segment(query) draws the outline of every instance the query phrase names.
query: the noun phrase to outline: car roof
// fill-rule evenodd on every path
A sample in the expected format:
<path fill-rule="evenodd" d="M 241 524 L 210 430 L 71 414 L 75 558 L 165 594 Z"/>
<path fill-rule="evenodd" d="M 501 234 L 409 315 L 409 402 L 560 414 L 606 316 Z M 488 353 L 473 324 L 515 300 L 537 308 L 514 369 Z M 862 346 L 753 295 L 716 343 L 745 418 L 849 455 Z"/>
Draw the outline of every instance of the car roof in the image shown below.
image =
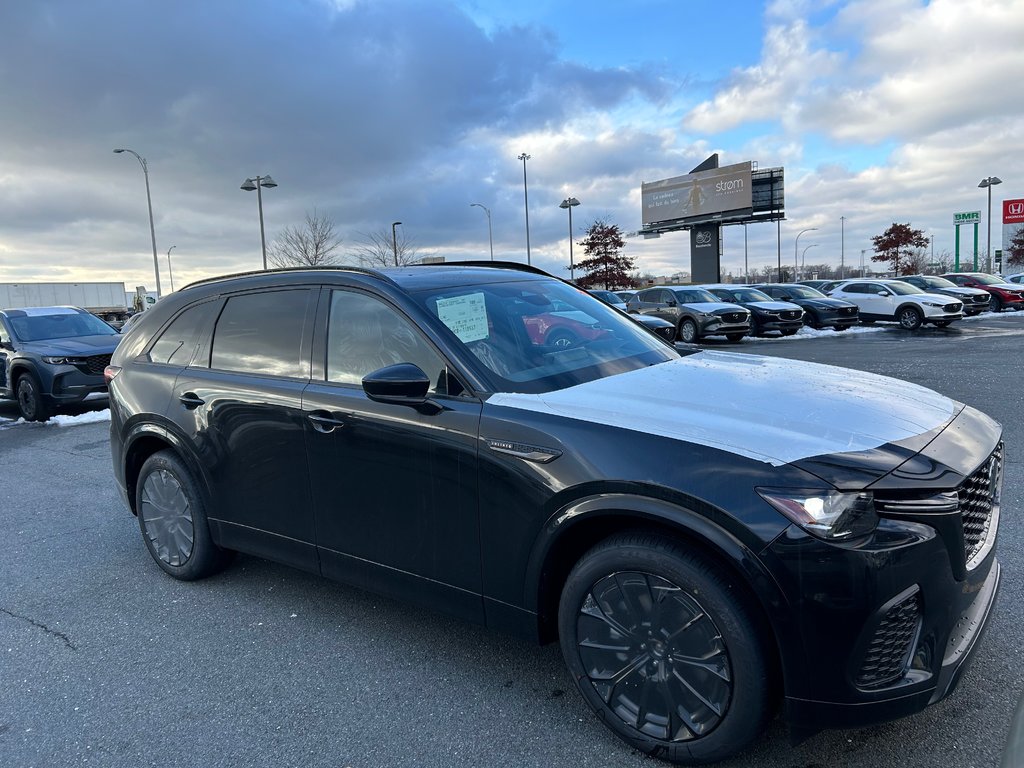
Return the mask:
<path fill-rule="evenodd" d="M 45 315 L 76 314 L 90 314 L 85 310 L 77 307 L 69 306 L 51 306 L 49 307 L 26 307 L 14 309 L 0 309 L 0 313 L 8 317 L 38 316 Z"/>

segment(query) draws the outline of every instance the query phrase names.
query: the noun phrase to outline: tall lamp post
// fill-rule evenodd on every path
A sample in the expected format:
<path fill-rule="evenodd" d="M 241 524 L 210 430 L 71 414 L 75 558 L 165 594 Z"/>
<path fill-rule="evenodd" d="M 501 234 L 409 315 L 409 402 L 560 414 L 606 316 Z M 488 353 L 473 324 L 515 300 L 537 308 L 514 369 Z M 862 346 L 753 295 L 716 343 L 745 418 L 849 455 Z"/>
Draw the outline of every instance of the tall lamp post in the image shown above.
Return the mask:
<path fill-rule="evenodd" d="M 977 187 L 982 188 L 987 188 L 988 194 L 988 211 L 987 215 L 988 229 L 986 259 L 986 271 L 991 272 L 992 263 L 991 258 L 991 191 L 992 187 L 1002 183 L 1002 180 L 995 176 L 991 176 L 982 180 Z"/>
<path fill-rule="evenodd" d="M 801 269 L 804 273 L 805 278 L 806 276 L 805 261 L 805 255 L 807 250 L 814 247 L 817 247 L 818 244 L 813 244 L 806 246 L 803 250 L 801 254 Z"/>
<path fill-rule="evenodd" d="M 161 287 L 156 243 L 154 222 L 152 208 L 147 164 L 145 159 L 132 149 L 122 148 L 117 148 L 112 151 L 117 154 L 127 152 L 133 155 L 139 161 L 144 173 L 150 224 L 156 286 L 157 298 L 161 297 Z"/>
<path fill-rule="evenodd" d="M 799 278 L 798 272 L 799 270 L 799 263 L 797 259 L 797 250 L 800 236 L 809 231 L 816 231 L 818 228 L 808 228 L 803 230 L 797 235 L 794 246 L 794 278 L 793 282 L 797 282 Z"/>
<path fill-rule="evenodd" d="M 843 279 L 845 256 L 845 216 L 841 216 L 841 248 L 840 279 Z"/>
<path fill-rule="evenodd" d="M 396 227 L 402 224 L 401 220 L 391 223 L 392 233 L 393 251 L 395 266 L 398 267 L 399 265 L 398 260 Z"/>
<path fill-rule="evenodd" d="M 526 227 L 527 261 L 529 266 L 531 262 L 528 205 L 527 178 L 526 163 L 531 157 L 528 153 L 521 153 L 517 158 L 523 162 L 524 196 L 524 200 Z"/>
<path fill-rule="evenodd" d="M 490 259 L 494 261 L 493 248 L 493 240 L 491 224 L 491 211 L 485 206 L 478 203 L 471 203 L 469 207 L 479 207 L 485 212 L 487 217 L 489 238 L 490 254 Z"/>
<path fill-rule="evenodd" d="M 563 200 L 559 205 L 560 208 L 568 210 L 569 234 L 570 266 L 570 281 L 574 282 L 573 238 L 572 219 L 572 208 L 581 204 L 579 200 L 570 196 Z"/>
<path fill-rule="evenodd" d="M 279 185 L 268 175 L 262 176 L 257 176 L 253 178 L 247 178 L 239 188 L 246 191 L 257 191 L 260 228 L 263 263 L 263 270 L 267 271 L 267 261 L 263 213 L 262 204 L 262 196 L 261 192 L 262 188 L 273 188 Z"/>
<path fill-rule="evenodd" d="M 170 289 L 173 293 L 174 290 L 173 281 L 173 274 L 171 264 L 171 252 L 177 245 L 173 245 L 168 248 L 167 253 L 168 268 L 169 272 L 170 284 Z"/>

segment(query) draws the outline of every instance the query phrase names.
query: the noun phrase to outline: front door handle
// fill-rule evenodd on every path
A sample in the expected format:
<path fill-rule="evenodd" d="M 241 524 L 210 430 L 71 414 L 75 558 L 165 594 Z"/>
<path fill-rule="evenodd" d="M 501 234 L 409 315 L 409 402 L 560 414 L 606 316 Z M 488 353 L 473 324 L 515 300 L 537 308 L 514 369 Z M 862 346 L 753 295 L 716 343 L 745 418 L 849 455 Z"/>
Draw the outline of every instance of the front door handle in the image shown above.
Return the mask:
<path fill-rule="evenodd" d="M 336 428 L 345 427 L 345 422 L 335 418 L 329 413 L 325 411 L 315 411 L 308 414 L 307 417 L 315 430 L 321 433 L 326 434 L 332 433 Z"/>
<path fill-rule="evenodd" d="M 205 401 L 192 392 L 186 392 L 179 397 L 179 401 L 188 409 L 193 409 L 205 404 Z"/>

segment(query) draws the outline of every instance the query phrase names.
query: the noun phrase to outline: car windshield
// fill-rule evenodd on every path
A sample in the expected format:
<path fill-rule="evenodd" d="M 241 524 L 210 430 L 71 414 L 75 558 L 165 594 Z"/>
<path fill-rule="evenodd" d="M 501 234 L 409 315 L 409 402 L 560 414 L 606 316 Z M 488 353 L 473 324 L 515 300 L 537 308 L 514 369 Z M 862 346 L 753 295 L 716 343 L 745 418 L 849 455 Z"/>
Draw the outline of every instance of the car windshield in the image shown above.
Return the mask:
<path fill-rule="evenodd" d="M 765 301 L 769 302 L 774 301 L 770 296 L 758 290 L 749 288 L 739 288 L 735 289 L 729 289 L 723 292 L 730 293 L 736 301 L 743 302 L 761 302 Z"/>
<path fill-rule="evenodd" d="M 79 312 L 60 312 L 51 314 L 28 314 L 8 317 L 13 333 L 19 340 L 27 342 L 97 335 L 117 335 L 117 331 L 109 325 L 93 315 Z"/>
<path fill-rule="evenodd" d="M 720 298 L 705 290 L 701 289 L 688 289 L 684 290 L 676 290 L 673 292 L 679 302 L 685 304 L 714 303 L 721 302 Z"/>
<path fill-rule="evenodd" d="M 948 280 L 940 277 L 924 276 L 926 277 L 917 278 L 924 283 L 929 288 L 935 288 L 940 289 L 953 288 L 957 287 L 955 284 Z"/>
<path fill-rule="evenodd" d="M 417 301 L 447 327 L 456 341 L 475 356 L 493 375 L 497 391 L 540 393 L 552 391 L 678 358 L 679 354 L 625 315 L 585 292 L 564 283 L 552 280 L 528 280 L 433 289 L 415 294 Z"/>
<path fill-rule="evenodd" d="M 996 285 L 1005 283 L 1005 280 L 992 275 L 985 274 L 971 275 L 977 282 L 987 285 Z"/>
<path fill-rule="evenodd" d="M 920 288 L 901 281 L 894 281 L 886 284 L 886 286 L 894 293 L 898 295 L 911 295 L 925 293 Z"/>
<path fill-rule="evenodd" d="M 622 298 L 613 292 L 605 290 L 590 290 L 589 293 L 611 304 L 622 304 L 623 302 Z"/>
<path fill-rule="evenodd" d="M 825 298 L 825 295 L 818 290 L 808 286 L 798 285 L 787 286 L 787 292 L 797 298 L 815 299 L 816 298 Z"/>

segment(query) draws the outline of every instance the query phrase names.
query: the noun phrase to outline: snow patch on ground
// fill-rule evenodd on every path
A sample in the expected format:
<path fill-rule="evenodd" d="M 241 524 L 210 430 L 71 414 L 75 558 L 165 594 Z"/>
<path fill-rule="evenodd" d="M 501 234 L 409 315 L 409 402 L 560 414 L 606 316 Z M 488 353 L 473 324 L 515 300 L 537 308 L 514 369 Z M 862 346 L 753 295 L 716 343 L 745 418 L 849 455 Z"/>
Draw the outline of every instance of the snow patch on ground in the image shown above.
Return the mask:
<path fill-rule="evenodd" d="M 88 424 L 104 422 L 109 422 L 111 418 L 109 409 L 104 409 L 99 411 L 93 411 L 73 416 L 69 415 L 60 414 L 52 416 L 46 423 L 48 425 L 54 425 L 62 427 Z M 24 423 L 24 419 L 19 419 L 17 423 Z"/>

